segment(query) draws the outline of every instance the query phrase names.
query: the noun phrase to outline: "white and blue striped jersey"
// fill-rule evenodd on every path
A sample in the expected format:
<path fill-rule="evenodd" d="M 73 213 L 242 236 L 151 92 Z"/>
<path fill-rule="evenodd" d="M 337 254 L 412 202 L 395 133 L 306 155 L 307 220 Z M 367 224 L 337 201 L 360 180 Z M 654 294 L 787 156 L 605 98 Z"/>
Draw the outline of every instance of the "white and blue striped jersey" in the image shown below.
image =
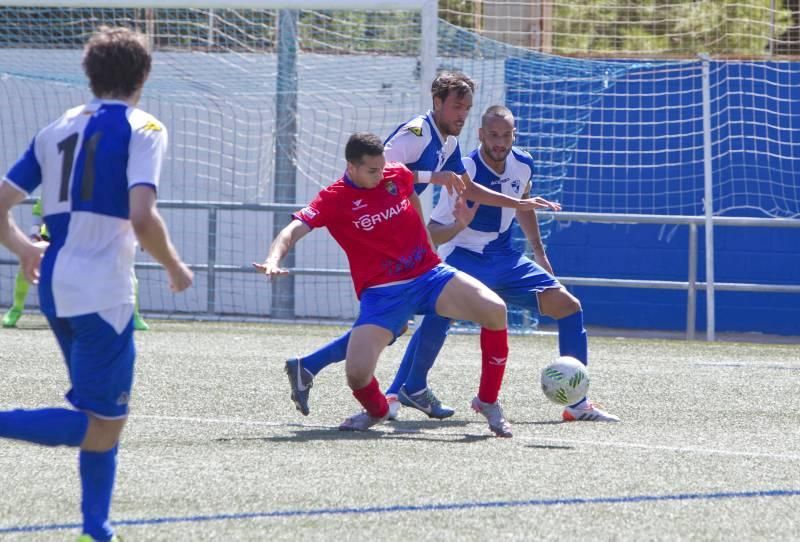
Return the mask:
<path fill-rule="evenodd" d="M 481 254 L 508 252 L 513 250 L 511 243 L 511 227 L 515 219 L 515 209 L 480 205 L 471 224 L 448 242 L 440 245 L 438 251 L 442 259 L 446 259 L 457 246 Z M 521 149 L 513 148 L 506 159 L 504 173 L 498 173 L 485 164 L 478 148 L 462 161 L 473 182 L 500 193 L 519 199 L 525 194 L 533 175 L 534 165 L 531 155 Z M 451 224 L 455 221 L 453 210 L 457 196 L 448 194 L 447 190 L 442 190 L 438 202 L 431 215 L 431 220 L 440 224 Z"/>
<path fill-rule="evenodd" d="M 121 101 L 96 99 L 85 105 L 73 108 L 38 133 L 27 150 L 6 175 L 5 181 L 30 195 L 40 184 L 44 221 L 51 235 L 50 244 L 42 261 L 39 292 L 42 312 L 60 318 L 89 314 L 134 303 L 132 278 L 136 241 L 129 217 L 129 188 L 143 183 L 157 189 L 168 136 L 163 125 L 152 116 Z"/>
<path fill-rule="evenodd" d="M 428 171 L 432 172 L 445 171 L 452 171 L 460 175 L 466 171 L 461 159 L 461 154 L 457 138 L 451 135 L 443 138 L 434 121 L 431 110 L 424 115 L 420 115 L 399 126 L 384 142 L 386 162 L 400 162 L 412 171 Z M 428 184 L 418 183 L 415 187 L 416 193 L 421 193 Z"/>

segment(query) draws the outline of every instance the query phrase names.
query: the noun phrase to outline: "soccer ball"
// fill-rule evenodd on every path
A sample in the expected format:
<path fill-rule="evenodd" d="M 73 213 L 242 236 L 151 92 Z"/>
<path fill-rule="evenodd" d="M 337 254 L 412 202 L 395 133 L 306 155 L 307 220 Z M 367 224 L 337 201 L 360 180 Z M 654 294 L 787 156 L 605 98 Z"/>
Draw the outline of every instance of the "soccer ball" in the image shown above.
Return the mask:
<path fill-rule="evenodd" d="M 541 384 L 544 395 L 552 401 L 560 405 L 568 405 L 576 403 L 586 396 L 590 380 L 585 366 L 575 358 L 567 356 L 561 356 L 542 370 L 541 377 Z"/>

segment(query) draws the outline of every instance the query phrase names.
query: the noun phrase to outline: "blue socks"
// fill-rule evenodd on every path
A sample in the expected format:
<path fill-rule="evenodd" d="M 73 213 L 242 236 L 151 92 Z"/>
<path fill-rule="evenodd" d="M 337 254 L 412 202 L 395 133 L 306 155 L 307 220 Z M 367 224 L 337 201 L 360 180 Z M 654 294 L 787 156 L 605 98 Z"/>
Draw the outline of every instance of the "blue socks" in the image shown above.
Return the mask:
<path fill-rule="evenodd" d="M 350 336 L 350 330 L 345 335 L 341 336 L 309 355 L 301 358 L 302 367 L 313 375 L 317 375 L 322 369 L 331 364 L 345 360 L 347 348 Z"/>
<path fill-rule="evenodd" d="M 385 391 L 385 395 L 397 395 L 400 389 L 404 384 L 413 363 L 415 353 L 419 345 L 422 325 L 413 334 L 405 351 L 399 367 L 391 384 Z"/>
<path fill-rule="evenodd" d="M 401 386 L 405 386 L 406 393 L 413 394 L 423 390 L 427 387 L 427 376 L 437 357 L 445 341 L 450 324 L 450 320 L 437 315 L 427 315 L 423 319 L 419 328 L 414 333 L 405 353 L 391 386 L 386 390 L 386 394 L 397 394 Z"/>
<path fill-rule="evenodd" d="M 583 311 L 581 310 L 573 314 L 557 321 L 559 332 L 559 353 L 563 356 L 570 356 L 577 359 L 585 365 L 588 365 L 588 341 L 583 319 Z M 582 407 L 587 402 L 587 398 L 585 397 L 576 403 L 568 406 L 572 408 Z"/>
<path fill-rule="evenodd" d="M 0 437 L 26 441 L 47 446 L 79 446 L 85 437 L 89 421 L 88 417 L 85 413 L 75 410 L 60 408 L 48 408 L 33 410 L 16 410 L 0 412 Z"/>
<path fill-rule="evenodd" d="M 563 356 L 570 356 L 575 358 L 585 365 L 588 365 L 588 341 L 583 319 L 583 311 L 581 310 L 573 314 L 564 318 L 557 320 L 559 333 L 558 337 L 559 345 L 559 353 Z"/>
<path fill-rule="evenodd" d="M 109 516 L 117 463 L 117 455 L 118 446 L 104 452 L 80 451 L 79 466 L 82 488 L 83 533 L 91 535 L 95 540 L 102 541 L 110 540 L 114 533 L 109 521 Z"/>
<path fill-rule="evenodd" d="M 61 408 L 46 408 L 33 410 L 16 410 L 0 412 L 0 437 L 20 440 L 47 446 L 64 446 L 79 447 L 84 440 L 89 424 L 89 418 L 84 412 Z M 82 510 L 84 519 L 83 532 L 98 541 L 110 540 L 114 533 L 108 520 L 116 470 L 117 446 L 112 449 L 104 452 L 93 452 L 81 450 L 79 456 L 79 467 L 83 493 Z"/>

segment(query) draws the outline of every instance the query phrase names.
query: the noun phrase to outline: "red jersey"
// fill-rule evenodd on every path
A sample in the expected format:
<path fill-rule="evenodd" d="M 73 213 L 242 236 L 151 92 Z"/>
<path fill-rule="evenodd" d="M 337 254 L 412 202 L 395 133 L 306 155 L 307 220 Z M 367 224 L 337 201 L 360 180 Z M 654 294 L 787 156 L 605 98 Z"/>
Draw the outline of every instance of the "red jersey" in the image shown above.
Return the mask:
<path fill-rule="evenodd" d="M 359 298 L 364 289 L 374 286 L 418 277 L 442 262 L 430 245 L 426 229 L 421 218 L 410 202 L 409 196 L 414 193 L 414 178 L 410 170 L 400 163 L 386 163 L 382 180 L 375 188 L 365 189 L 357 186 L 345 176 L 321 191 L 309 205 L 292 216 L 312 228 L 327 227 L 333 237 L 346 253 L 356 293 Z"/>

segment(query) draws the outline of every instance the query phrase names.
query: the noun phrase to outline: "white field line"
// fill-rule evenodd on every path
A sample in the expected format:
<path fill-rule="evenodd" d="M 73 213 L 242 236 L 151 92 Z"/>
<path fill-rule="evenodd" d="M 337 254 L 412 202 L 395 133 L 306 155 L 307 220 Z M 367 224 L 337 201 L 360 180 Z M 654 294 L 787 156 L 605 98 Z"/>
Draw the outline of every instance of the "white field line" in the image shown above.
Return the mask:
<path fill-rule="evenodd" d="M 796 461 L 800 459 L 800 454 L 717 449 L 704 447 L 656 445 L 615 441 L 584 440 L 543 437 L 536 437 L 514 436 L 513 442 L 554 443 L 568 445 L 584 445 L 588 447 L 603 447 L 637 449 L 713 455 L 750 457 L 758 457 Z M 270 427 L 298 427 L 308 429 L 325 429 L 336 430 L 338 426 L 332 426 L 285 422 L 274 422 L 233 418 L 216 418 L 146 415 L 131 415 L 130 418 L 146 420 L 184 422 L 210 424 L 243 425 Z M 454 430 L 450 431 L 441 429 L 435 430 L 415 430 L 395 428 L 391 431 L 382 431 L 390 438 L 393 433 L 441 436 L 464 436 L 463 432 Z"/>

